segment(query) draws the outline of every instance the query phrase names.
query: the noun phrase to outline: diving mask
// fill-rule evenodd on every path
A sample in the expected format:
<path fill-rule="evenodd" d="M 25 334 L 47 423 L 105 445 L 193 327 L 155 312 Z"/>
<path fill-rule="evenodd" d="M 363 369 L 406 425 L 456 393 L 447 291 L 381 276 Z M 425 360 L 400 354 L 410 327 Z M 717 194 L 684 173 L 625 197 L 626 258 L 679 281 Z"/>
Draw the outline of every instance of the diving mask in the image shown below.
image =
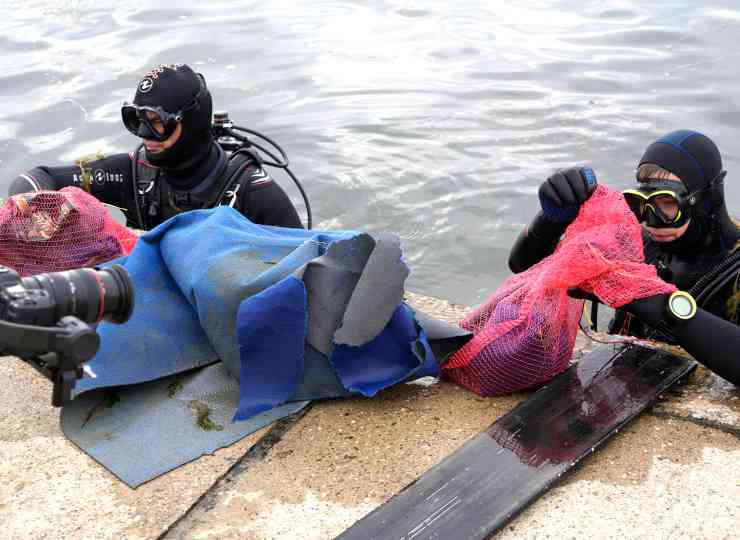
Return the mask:
<path fill-rule="evenodd" d="M 178 122 L 182 121 L 185 113 L 200 106 L 200 100 L 205 91 L 205 85 L 201 76 L 201 87 L 197 94 L 181 109 L 174 113 L 167 112 L 160 106 L 137 105 L 125 101 L 121 108 L 122 119 L 125 127 L 132 133 L 140 138 L 161 141 L 168 139 L 174 133 Z"/>
<path fill-rule="evenodd" d="M 674 228 L 683 226 L 691 217 L 691 208 L 699 202 L 701 192 L 689 193 L 683 184 L 675 181 L 657 180 L 642 180 L 638 188 L 623 190 L 623 195 L 630 208 L 640 222 L 645 222 L 647 226 L 657 228 Z"/>

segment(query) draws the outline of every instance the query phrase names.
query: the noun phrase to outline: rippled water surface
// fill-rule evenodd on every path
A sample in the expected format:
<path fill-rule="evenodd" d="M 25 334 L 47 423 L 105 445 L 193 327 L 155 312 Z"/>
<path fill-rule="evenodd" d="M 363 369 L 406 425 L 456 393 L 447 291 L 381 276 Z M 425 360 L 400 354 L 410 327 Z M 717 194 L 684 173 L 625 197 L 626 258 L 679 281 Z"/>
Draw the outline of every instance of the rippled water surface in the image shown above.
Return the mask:
<path fill-rule="evenodd" d="M 687 1 L 663 2 L 531 1 L 527 2 L 345 1 L 198 2 L 186 0 L 169 9 L 152 0 L 40 1 L 0 2 L 0 191 L 19 172 L 38 164 L 69 163 L 84 153 L 129 151 L 137 142 L 119 123 L 119 104 L 131 99 L 140 76 L 156 63 L 187 62 L 206 75 L 217 109 L 227 109 L 236 122 L 264 132 L 282 143 L 311 198 L 316 228 L 347 228 L 400 234 L 411 270 L 410 289 L 472 305 L 486 297 L 508 273 L 506 262 L 512 241 L 537 209 L 536 188 L 552 169 L 590 162 L 602 182 L 621 189 L 632 182 L 635 164 L 647 144 L 661 133 L 684 127 L 702 130 L 715 139 L 724 155 L 731 206 L 740 212 L 740 169 L 738 41 L 740 34 L 740 8 L 716 1 L 711 8 Z M 283 177 L 280 182 L 299 204 L 299 192 Z"/>

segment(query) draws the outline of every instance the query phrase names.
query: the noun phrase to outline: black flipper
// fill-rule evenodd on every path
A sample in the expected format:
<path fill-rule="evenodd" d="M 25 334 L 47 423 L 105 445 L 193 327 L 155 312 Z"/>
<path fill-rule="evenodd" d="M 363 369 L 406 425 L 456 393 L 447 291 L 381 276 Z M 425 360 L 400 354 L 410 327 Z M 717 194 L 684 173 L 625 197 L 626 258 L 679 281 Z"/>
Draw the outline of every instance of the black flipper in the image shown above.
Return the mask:
<path fill-rule="evenodd" d="M 429 344 L 439 364 L 443 364 L 451 354 L 455 352 L 468 342 L 473 336 L 472 332 L 433 317 L 417 309 L 414 310 L 416 320 L 425 330 Z"/>
<path fill-rule="evenodd" d="M 636 346 L 605 346 L 586 355 L 580 361 L 468 442 L 391 499 L 340 535 L 340 540 L 429 539 L 486 539 L 525 508 L 575 465 L 651 404 L 664 391 L 694 368 L 696 363 L 685 358 Z"/>

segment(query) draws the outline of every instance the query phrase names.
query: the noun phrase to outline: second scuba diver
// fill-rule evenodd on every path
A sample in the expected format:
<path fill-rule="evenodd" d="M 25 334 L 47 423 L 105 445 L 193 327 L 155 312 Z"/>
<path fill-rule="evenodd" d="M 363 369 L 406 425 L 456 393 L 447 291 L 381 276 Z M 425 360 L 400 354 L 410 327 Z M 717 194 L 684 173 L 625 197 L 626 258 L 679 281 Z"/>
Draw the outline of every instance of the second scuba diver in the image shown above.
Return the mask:
<path fill-rule="evenodd" d="M 662 294 L 634 301 L 618 310 L 610 326 L 610 332 L 646 337 L 650 327 L 667 333 L 699 362 L 732 383 L 740 385 L 740 328 L 737 324 L 740 306 L 740 231 L 728 214 L 724 198 L 723 182 L 726 172 L 717 146 L 706 135 L 690 130 L 679 130 L 664 135 L 649 146 L 639 162 L 636 187 L 624 192 L 625 199 L 643 226 L 645 262 L 655 265 L 661 278 L 676 285 L 679 290 L 670 295 Z M 517 239 L 510 254 L 509 265 L 514 273 L 522 272 L 552 253 L 566 228 L 575 218 L 580 207 L 596 189 L 596 179 L 591 168 L 578 167 L 557 171 L 543 183 L 539 190 L 541 210 Z M 703 307 L 699 307 L 689 290 L 693 292 Z"/>
<path fill-rule="evenodd" d="M 86 190 L 101 201 L 121 208 L 126 217 L 128 226 L 148 230 L 180 212 L 226 204 L 235 208 L 254 223 L 297 228 L 303 227 L 295 208 L 286 194 L 264 169 L 259 154 L 247 147 L 228 155 L 215 140 L 212 130 L 212 99 L 203 77 L 184 64 L 159 65 L 145 74 L 138 85 L 133 103 L 125 103 L 121 110 L 124 126 L 143 140 L 134 152 L 118 154 L 85 162 L 81 161 L 79 166 L 37 167 L 17 177 L 9 186 L 9 195 L 40 190 L 56 190 L 69 186 L 76 186 Z"/>

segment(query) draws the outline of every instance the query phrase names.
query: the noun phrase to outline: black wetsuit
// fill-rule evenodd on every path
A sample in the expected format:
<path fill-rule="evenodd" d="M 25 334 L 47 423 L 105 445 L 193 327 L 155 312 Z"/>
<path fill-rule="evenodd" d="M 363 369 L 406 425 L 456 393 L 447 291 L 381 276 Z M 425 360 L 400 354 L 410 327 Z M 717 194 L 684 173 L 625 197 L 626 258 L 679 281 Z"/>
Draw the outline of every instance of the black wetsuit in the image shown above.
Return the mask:
<path fill-rule="evenodd" d="M 257 156 L 247 151 L 241 151 L 229 159 L 217 144 L 213 143 L 203 159 L 185 170 L 159 168 L 148 163 L 143 149 L 133 152 L 112 155 L 73 166 L 37 167 L 17 177 L 10 185 L 9 195 L 38 190 L 57 190 L 71 185 L 83 188 L 101 201 L 121 208 L 127 219 L 127 225 L 148 230 L 180 212 L 226 204 L 232 206 L 254 223 L 296 228 L 302 227 L 298 214 L 287 195 L 262 167 Z M 139 212 L 134 202 L 134 175 L 137 175 Z"/>
<path fill-rule="evenodd" d="M 656 266 L 658 274 L 663 280 L 674 284 L 679 290 L 690 291 L 701 278 L 721 263 L 740 248 L 740 244 L 736 245 L 734 249 L 710 253 L 704 253 L 693 256 L 688 256 L 663 252 L 660 248 L 660 243 L 653 241 L 647 234 L 643 234 L 645 261 Z M 703 305 L 703 309 L 716 316 L 736 324 L 740 323 L 738 310 L 740 297 L 739 285 L 740 274 L 738 274 L 723 287 Z M 609 324 L 609 333 L 646 337 L 651 332 L 651 328 L 641 321 L 632 317 L 626 310 L 616 310 L 614 319 Z"/>
<path fill-rule="evenodd" d="M 665 294 L 634 302 L 616 313 L 615 318 L 610 325 L 610 331 L 645 337 L 651 327 L 664 326 L 675 337 L 675 341 L 682 346 L 700 362 L 734 384 L 740 385 L 740 328 L 738 324 L 738 275 L 733 279 L 688 323 L 676 324 L 666 320 L 664 316 Z M 715 246 L 710 246 L 705 251 L 689 257 L 665 253 L 658 242 L 645 238 L 645 249 L 646 261 L 655 265 L 663 279 L 675 284 L 682 290 L 688 290 L 707 272 L 733 253 L 734 249 L 719 249 Z M 516 273 L 522 272 L 552 253 L 568 224 L 550 222 L 540 211 L 532 223 L 518 237 L 511 252 L 509 262 L 510 269 Z M 734 238 L 740 237 L 740 231 L 736 231 Z"/>

